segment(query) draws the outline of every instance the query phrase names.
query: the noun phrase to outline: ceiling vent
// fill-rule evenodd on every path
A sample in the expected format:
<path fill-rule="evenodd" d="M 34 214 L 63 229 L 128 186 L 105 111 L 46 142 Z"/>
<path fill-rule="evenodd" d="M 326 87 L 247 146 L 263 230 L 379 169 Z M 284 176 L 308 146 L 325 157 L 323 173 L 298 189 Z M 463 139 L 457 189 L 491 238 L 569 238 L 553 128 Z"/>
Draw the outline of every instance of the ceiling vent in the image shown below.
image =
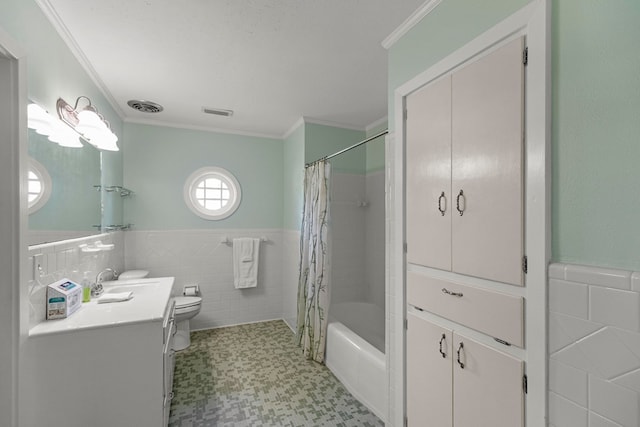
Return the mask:
<path fill-rule="evenodd" d="M 229 117 L 233 115 L 233 110 L 219 109 L 218 108 L 202 107 L 202 111 L 207 114 L 217 115 L 220 116 Z"/>
<path fill-rule="evenodd" d="M 150 101 L 140 100 L 129 100 L 127 103 L 130 107 L 136 110 L 146 113 L 158 113 L 163 111 L 163 107 L 156 103 Z"/>

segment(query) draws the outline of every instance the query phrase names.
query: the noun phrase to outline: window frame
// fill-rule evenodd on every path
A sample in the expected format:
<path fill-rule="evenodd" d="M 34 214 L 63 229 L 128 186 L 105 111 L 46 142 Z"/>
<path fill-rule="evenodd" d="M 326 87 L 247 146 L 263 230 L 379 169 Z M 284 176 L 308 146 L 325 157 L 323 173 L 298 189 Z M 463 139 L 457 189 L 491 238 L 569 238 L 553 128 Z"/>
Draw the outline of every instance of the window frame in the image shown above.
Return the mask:
<path fill-rule="evenodd" d="M 207 220 L 221 220 L 229 217 L 237 210 L 241 202 L 242 194 L 240 184 L 234 175 L 226 169 L 219 167 L 210 166 L 203 167 L 193 172 L 187 179 L 184 186 L 183 195 L 185 203 L 190 210 L 198 216 Z M 196 196 L 196 191 L 201 182 L 208 178 L 212 178 L 217 179 L 226 184 L 229 189 L 229 199 L 228 203 L 219 209 L 213 210 L 205 208 L 198 200 Z"/>
<path fill-rule="evenodd" d="M 27 196 L 28 214 L 30 215 L 36 212 L 46 204 L 50 198 L 52 191 L 52 180 L 46 168 L 39 162 L 33 158 L 29 157 L 27 173 L 33 172 L 39 180 L 41 184 L 41 191 L 38 195 L 35 200 L 31 202 L 28 200 L 29 190 L 28 182 L 30 181 L 28 174 L 27 176 Z"/>

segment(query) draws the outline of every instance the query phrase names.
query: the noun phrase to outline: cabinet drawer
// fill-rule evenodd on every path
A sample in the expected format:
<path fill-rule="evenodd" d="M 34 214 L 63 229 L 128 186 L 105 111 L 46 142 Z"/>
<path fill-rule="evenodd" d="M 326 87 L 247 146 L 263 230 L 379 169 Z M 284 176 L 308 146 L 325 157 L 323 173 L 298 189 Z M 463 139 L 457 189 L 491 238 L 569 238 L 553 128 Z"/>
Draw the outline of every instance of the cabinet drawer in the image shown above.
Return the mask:
<path fill-rule="evenodd" d="M 407 300 L 409 304 L 479 331 L 522 348 L 524 343 L 523 322 L 523 298 L 486 290 L 424 275 L 416 272 L 407 272 Z"/>

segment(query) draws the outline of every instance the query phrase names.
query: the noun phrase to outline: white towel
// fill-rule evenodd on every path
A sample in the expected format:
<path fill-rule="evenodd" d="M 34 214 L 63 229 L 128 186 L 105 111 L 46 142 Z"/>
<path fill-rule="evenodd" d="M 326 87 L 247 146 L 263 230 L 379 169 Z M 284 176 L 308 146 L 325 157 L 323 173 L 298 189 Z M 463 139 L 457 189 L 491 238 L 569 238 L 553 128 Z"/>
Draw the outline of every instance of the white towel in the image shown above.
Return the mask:
<path fill-rule="evenodd" d="M 132 290 L 127 292 L 113 293 L 106 293 L 101 296 L 97 299 L 97 303 L 107 303 L 120 302 L 130 300 L 133 296 Z"/>
<path fill-rule="evenodd" d="M 234 281 L 234 285 L 236 289 L 255 287 L 257 286 L 260 238 L 238 238 L 233 240 L 233 259 Z"/>

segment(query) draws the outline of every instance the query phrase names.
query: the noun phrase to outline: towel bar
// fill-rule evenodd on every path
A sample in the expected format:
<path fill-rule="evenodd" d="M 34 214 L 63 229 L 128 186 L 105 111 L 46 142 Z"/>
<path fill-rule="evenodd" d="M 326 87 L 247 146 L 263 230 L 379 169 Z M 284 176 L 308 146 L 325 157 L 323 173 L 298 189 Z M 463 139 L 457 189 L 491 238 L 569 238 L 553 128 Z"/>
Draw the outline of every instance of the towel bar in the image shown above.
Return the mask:
<path fill-rule="evenodd" d="M 233 241 L 233 239 L 231 239 L 227 236 L 223 236 L 220 241 L 222 244 L 231 245 Z M 269 240 L 267 237 L 261 236 L 260 239 L 261 242 L 269 242 Z"/>

